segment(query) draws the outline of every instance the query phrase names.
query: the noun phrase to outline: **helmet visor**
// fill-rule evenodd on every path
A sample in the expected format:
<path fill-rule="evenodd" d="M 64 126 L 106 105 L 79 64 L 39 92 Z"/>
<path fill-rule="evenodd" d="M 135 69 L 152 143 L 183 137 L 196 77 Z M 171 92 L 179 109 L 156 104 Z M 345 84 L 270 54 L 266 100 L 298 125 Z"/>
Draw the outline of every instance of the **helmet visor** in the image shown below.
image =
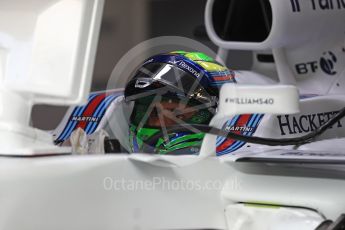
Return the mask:
<path fill-rule="evenodd" d="M 136 99 L 152 95 L 175 94 L 176 97 L 181 98 L 192 98 L 203 103 L 212 102 L 216 102 L 216 94 L 210 93 L 201 85 L 201 81 L 204 76 L 201 75 L 204 73 L 198 73 L 201 77 L 197 77 L 190 74 L 173 65 L 165 63 L 149 63 L 140 68 L 132 80 L 126 85 L 125 93 L 126 101 L 136 100 Z"/>

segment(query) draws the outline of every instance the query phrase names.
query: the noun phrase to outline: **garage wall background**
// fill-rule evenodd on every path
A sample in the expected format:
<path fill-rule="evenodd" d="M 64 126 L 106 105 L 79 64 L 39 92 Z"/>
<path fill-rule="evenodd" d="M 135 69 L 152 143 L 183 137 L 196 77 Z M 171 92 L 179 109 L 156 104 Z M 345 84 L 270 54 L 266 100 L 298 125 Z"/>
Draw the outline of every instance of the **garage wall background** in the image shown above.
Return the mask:
<path fill-rule="evenodd" d="M 216 47 L 209 41 L 204 29 L 204 11 L 207 0 L 106 0 L 102 22 L 100 35 L 92 84 L 92 90 L 101 90 L 106 88 L 107 82 L 114 67 L 118 61 L 126 52 L 139 43 L 153 37 L 162 36 L 182 36 L 198 40 L 216 51 Z M 41 105 L 36 105 L 32 114 L 32 122 L 35 127 L 48 130 L 56 127 L 66 111 L 67 107 L 61 107 Z M 229 68 L 236 69 L 249 69 L 251 65 L 251 53 L 244 51 L 231 51 L 227 64 Z"/>

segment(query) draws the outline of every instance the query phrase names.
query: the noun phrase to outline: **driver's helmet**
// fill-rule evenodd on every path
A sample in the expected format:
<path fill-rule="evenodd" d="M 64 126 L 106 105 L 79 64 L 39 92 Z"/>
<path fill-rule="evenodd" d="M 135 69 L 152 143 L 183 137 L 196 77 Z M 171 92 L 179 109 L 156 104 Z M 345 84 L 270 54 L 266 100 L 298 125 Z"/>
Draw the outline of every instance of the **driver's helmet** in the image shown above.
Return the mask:
<path fill-rule="evenodd" d="M 203 139 L 205 134 L 192 128 L 187 124 L 203 124 L 208 125 L 216 111 L 220 86 L 225 83 L 231 82 L 235 83 L 234 73 L 205 54 L 200 52 L 196 52 L 174 51 L 174 52 L 157 55 L 150 58 L 142 64 L 128 83 L 125 89 L 125 101 L 132 104 L 133 109 L 129 118 L 129 144 L 132 152 L 138 152 L 179 155 L 194 154 L 198 154 Z"/>

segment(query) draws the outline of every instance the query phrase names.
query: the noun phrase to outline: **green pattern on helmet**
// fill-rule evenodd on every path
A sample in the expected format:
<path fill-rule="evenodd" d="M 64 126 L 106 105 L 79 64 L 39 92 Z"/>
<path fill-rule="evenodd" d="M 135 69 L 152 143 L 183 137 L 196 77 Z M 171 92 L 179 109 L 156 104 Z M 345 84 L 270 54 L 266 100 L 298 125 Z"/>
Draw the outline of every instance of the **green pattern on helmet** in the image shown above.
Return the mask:
<path fill-rule="evenodd" d="M 165 147 L 166 148 L 168 149 L 174 146 L 179 143 L 186 142 L 191 140 L 195 141 L 195 139 L 203 140 L 202 139 L 204 138 L 205 134 L 203 133 L 197 133 L 195 134 L 188 134 L 181 137 L 175 139 L 166 144 Z"/>
<path fill-rule="evenodd" d="M 194 134 L 188 134 L 181 137 L 179 137 L 167 143 L 165 141 L 162 137 L 158 139 L 156 146 L 155 146 L 158 150 L 158 154 L 165 154 L 182 148 L 193 147 L 200 147 L 203 138 L 204 138 L 205 134 L 203 133 L 198 133 Z M 153 136 L 159 132 L 161 130 L 154 128 L 140 128 L 140 129 L 136 131 L 137 127 L 132 125 L 130 128 L 130 142 L 132 151 L 136 150 L 135 149 L 133 145 L 133 138 L 136 138 L 135 141 L 138 145 L 139 149 L 142 149 L 142 145 Z M 168 138 L 172 138 L 176 134 L 170 134 Z"/>
<path fill-rule="evenodd" d="M 147 128 L 145 127 L 138 130 L 136 126 L 132 125 L 130 125 L 129 134 L 130 143 L 132 151 L 135 149 L 133 145 L 134 141 L 135 142 L 138 144 L 139 149 L 141 149 L 144 142 L 154 135 L 159 132 L 159 129 L 151 128 Z M 135 140 L 134 139 L 135 137 Z"/>
<path fill-rule="evenodd" d="M 173 140 L 166 142 L 163 137 L 159 138 L 156 145 L 154 146 L 159 150 L 158 152 L 159 154 L 163 154 L 174 151 L 178 149 L 185 148 L 193 146 L 193 147 L 198 146 L 196 143 L 199 143 L 199 147 L 201 142 L 205 135 L 204 133 L 188 134 L 185 135 L 174 139 L 172 138 L 176 135 L 174 133 L 172 134 L 168 134 L 169 138 L 169 139 L 173 139 Z M 161 130 L 155 129 L 156 131 L 152 136 Z"/>
<path fill-rule="evenodd" d="M 177 54 L 182 55 L 189 59 L 193 61 L 199 61 L 214 62 L 214 59 L 211 57 L 201 52 L 194 52 L 178 51 L 173 51 L 172 54 Z"/>
<path fill-rule="evenodd" d="M 144 128 L 140 128 L 137 132 L 137 137 L 143 140 L 146 140 L 152 136 L 159 132 L 159 130 L 155 128 L 151 128 L 143 127 Z"/>
<path fill-rule="evenodd" d="M 158 153 L 163 155 L 164 154 L 168 154 L 176 150 L 177 150 L 185 148 L 189 148 L 194 147 L 200 148 L 202 141 L 201 139 L 200 141 L 186 142 L 175 145 L 174 146 L 167 149 L 162 149 L 160 148 Z"/>
<path fill-rule="evenodd" d="M 188 134 L 181 137 L 176 138 L 169 142 L 170 143 L 165 143 L 164 139 L 162 138 L 159 139 L 155 147 L 160 147 L 158 146 L 164 145 L 165 148 L 169 148 L 181 142 L 185 142 L 189 140 L 201 139 L 203 138 L 205 134 L 203 133 L 198 133 L 196 134 Z M 171 134 L 173 135 L 169 135 L 169 138 L 173 138 L 170 136 L 174 136 L 176 134 Z"/>
<path fill-rule="evenodd" d="M 199 52 L 191 52 L 184 55 L 184 56 L 192 60 L 193 61 L 202 61 L 213 62 L 214 60 L 214 59 L 203 53 Z"/>
<path fill-rule="evenodd" d="M 152 103 L 152 98 L 155 94 L 151 95 L 151 96 L 135 99 L 135 113 L 132 113 L 129 137 L 132 151 L 151 151 L 160 154 L 178 154 L 186 152 L 188 154 L 195 154 L 195 150 L 200 148 L 203 139 L 205 135 L 204 133 L 194 133 L 187 131 L 168 132 L 168 136 L 169 140 L 165 140 L 163 133 L 160 127 L 152 128 L 152 124 L 158 127 L 157 123 L 145 123 L 143 127 L 138 129 L 138 125 L 141 124 L 141 119 L 143 118 L 147 111 L 148 106 Z M 201 69 L 208 73 L 212 73 L 217 76 L 217 72 L 221 75 L 230 71 L 226 67 L 216 61 L 212 57 L 200 52 L 188 52 L 179 50 L 163 54 L 168 55 L 174 60 L 174 56 L 182 56 L 192 62 Z M 191 99 L 187 99 L 187 107 L 195 107 L 199 108 L 194 110 L 191 116 L 182 120 L 188 124 L 208 124 L 213 116 L 215 108 L 214 104 L 208 105 L 206 107 L 198 107 L 201 102 Z M 205 94 L 204 96 L 217 97 L 219 93 L 218 84 L 214 84 L 211 82 L 207 84 L 203 84 L 203 89 L 205 89 L 209 95 Z M 177 98 L 176 103 L 186 103 L 183 94 L 173 94 L 174 92 L 161 98 L 161 102 L 165 102 L 173 100 L 172 96 Z M 149 115 L 151 119 L 157 119 L 157 110 L 152 110 L 154 115 Z M 147 65 L 166 65 L 157 61 L 157 62 L 148 63 Z M 158 133 L 162 133 L 160 138 L 154 140 L 151 138 Z M 148 89 L 154 91 L 156 86 L 152 84 L 152 88 Z M 153 145 L 149 147 L 144 144 L 149 142 Z M 152 74 L 156 71 L 153 67 L 152 69 Z M 167 78 L 168 83 L 173 78 Z M 218 100 L 213 98 L 212 102 Z M 164 125 L 166 124 L 164 122 L 159 124 Z M 175 68 L 180 68 L 176 64 Z M 183 79 L 188 79 L 187 76 Z M 190 82 L 185 80 L 188 84 Z M 169 110 L 174 108 L 168 108 Z"/>
<path fill-rule="evenodd" d="M 176 50 L 178 51 L 169 52 L 173 54 L 178 54 L 183 55 L 188 53 L 188 52 L 181 50 Z"/>

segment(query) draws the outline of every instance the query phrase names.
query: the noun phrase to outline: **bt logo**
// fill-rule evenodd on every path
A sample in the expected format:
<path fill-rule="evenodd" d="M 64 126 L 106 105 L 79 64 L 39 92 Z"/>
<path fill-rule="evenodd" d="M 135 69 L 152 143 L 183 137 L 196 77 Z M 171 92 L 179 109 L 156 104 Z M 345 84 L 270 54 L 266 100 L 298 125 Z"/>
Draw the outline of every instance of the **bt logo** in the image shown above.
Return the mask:
<path fill-rule="evenodd" d="M 337 63 L 337 58 L 333 52 L 329 51 L 325 52 L 324 52 L 322 57 L 318 61 L 314 61 L 296 64 L 295 67 L 297 73 L 300 74 L 306 74 L 311 73 L 309 72 L 315 73 L 318 68 L 319 68 L 325 73 L 329 75 L 334 75 L 338 72 L 335 69 L 335 63 Z"/>

